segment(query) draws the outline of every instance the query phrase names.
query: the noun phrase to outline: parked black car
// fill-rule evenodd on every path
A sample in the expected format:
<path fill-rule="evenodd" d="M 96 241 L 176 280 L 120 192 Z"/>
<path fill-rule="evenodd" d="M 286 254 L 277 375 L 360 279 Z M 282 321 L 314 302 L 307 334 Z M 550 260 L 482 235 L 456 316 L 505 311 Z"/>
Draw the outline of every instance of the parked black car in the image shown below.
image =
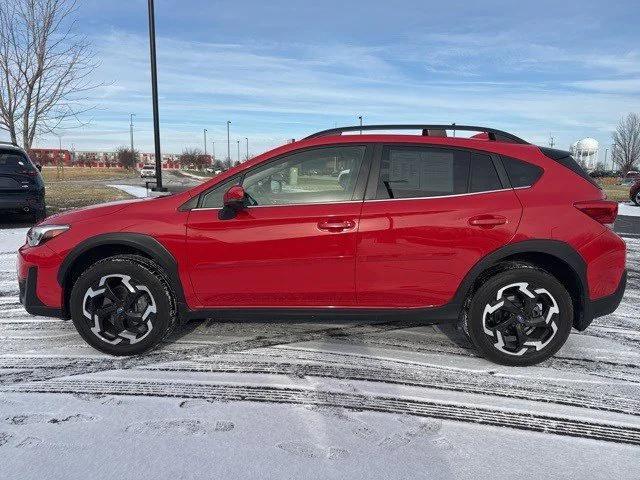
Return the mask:
<path fill-rule="evenodd" d="M 16 213 L 29 214 L 36 222 L 46 217 L 45 196 L 45 188 L 43 179 L 40 172 L 41 167 L 33 163 L 23 149 L 13 144 L 0 143 L 0 212 L 3 216 L 9 213 Z"/>

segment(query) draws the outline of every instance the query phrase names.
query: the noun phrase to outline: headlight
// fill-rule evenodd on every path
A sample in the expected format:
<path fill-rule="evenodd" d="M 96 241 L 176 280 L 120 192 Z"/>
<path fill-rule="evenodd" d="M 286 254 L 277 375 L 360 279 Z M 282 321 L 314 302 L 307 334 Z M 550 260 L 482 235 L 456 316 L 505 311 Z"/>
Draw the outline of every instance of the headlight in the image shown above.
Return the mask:
<path fill-rule="evenodd" d="M 34 247 L 39 245 L 50 239 L 55 237 L 63 233 L 69 229 L 69 225 L 43 225 L 41 226 L 35 226 L 29 229 L 27 233 L 27 242 L 30 246 Z"/>

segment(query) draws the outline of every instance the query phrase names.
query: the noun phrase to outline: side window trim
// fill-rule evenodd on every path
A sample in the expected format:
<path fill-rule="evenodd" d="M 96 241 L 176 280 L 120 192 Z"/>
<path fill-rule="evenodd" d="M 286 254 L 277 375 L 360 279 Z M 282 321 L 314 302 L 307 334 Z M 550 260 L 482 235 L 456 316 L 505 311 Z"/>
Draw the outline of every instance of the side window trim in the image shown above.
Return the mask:
<path fill-rule="evenodd" d="M 495 154 L 490 154 L 492 160 L 498 174 L 500 180 L 504 189 L 508 189 L 512 188 L 510 181 L 505 168 L 503 164 L 500 156 Z"/>

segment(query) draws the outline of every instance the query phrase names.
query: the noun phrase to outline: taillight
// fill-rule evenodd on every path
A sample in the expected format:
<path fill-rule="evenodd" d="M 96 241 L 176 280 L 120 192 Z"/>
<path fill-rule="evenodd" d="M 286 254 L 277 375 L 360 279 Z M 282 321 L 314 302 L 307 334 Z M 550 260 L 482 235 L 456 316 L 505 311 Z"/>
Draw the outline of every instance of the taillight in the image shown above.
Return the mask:
<path fill-rule="evenodd" d="M 604 200 L 597 200 L 595 201 L 586 201 L 573 203 L 575 207 L 596 221 L 612 229 L 618 213 L 618 203 L 614 201 Z"/>

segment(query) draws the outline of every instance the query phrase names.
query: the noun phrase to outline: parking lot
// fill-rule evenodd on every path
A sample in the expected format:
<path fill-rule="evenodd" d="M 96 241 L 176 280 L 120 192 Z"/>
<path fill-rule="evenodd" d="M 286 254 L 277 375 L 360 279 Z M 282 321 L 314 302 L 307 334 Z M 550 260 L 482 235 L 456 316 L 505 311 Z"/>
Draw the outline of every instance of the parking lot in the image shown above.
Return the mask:
<path fill-rule="evenodd" d="M 638 447 L 640 443 L 640 240 L 633 232 L 638 219 L 623 217 L 619 222 L 627 231 L 629 282 L 623 302 L 615 314 L 598 319 L 584 332 L 574 332 L 556 357 L 538 366 L 518 369 L 498 366 L 477 357 L 467 341 L 452 328 L 425 326 L 417 322 L 382 321 L 372 318 L 354 322 L 323 322 L 287 320 L 221 322 L 214 319 L 186 324 L 158 349 L 142 357 L 118 358 L 102 355 L 85 344 L 70 322 L 27 315 L 19 304 L 15 270 L 16 248 L 22 243 L 27 228 L 14 226 L 0 231 L 0 454 L 5 478 L 20 478 L 20 469 L 30 464 L 30 477 L 119 478 L 140 461 L 146 463 L 141 478 L 176 475 L 192 462 L 190 478 L 243 475 L 276 478 L 343 478 L 368 476 L 372 478 L 416 478 L 415 472 L 440 478 L 476 478 L 512 468 L 514 462 L 525 462 L 528 470 L 518 472 L 521 478 L 545 478 L 557 469 L 574 474 L 565 478 L 639 478 Z M 103 462 L 115 467 L 103 471 Z M 59 461 L 51 464 L 51 451 Z"/>

